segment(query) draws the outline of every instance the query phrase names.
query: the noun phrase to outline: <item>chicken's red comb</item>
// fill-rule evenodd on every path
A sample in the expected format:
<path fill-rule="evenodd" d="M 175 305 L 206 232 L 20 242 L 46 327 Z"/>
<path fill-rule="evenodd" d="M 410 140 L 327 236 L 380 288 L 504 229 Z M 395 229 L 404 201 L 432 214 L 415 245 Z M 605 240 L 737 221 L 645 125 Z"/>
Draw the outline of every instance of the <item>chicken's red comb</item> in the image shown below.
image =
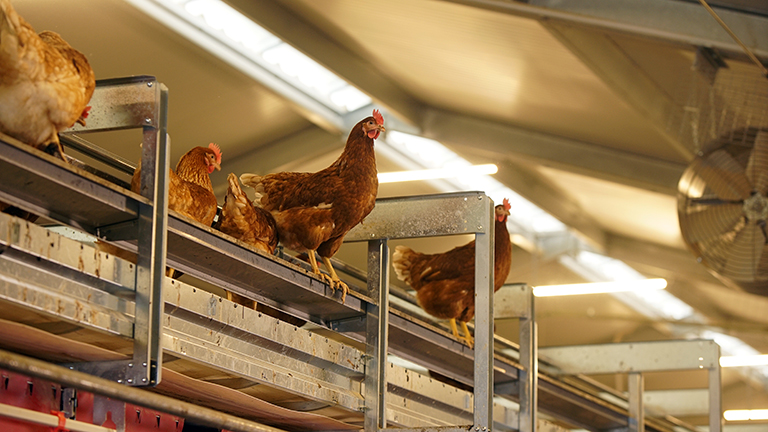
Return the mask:
<path fill-rule="evenodd" d="M 217 144 L 211 143 L 210 142 L 209 147 L 212 150 L 216 156 L 216 162 L 221 165 L 222 153 L 220 148 Z"/>
<path fill-rule="evenodd" d="M 86 106 L 82 112 L 81 115 L 82 118 L 87 118 L 92 107 L 90 106 Z"/>
<path fill-rule="evenodd" d="M 503 205 L 504 209 L 508 210 L 508 212 L 511 208 L 511 204 L 510 204 L 508 199 L 506 198 L 504 198 L 503 201 Z"/>
<path fill-rule="evenodd" d="M 384 121 L 383 117 L 379 111 L 375 109 L 373 111 L 373 116 L 378 125 L 383 125 Z"/>

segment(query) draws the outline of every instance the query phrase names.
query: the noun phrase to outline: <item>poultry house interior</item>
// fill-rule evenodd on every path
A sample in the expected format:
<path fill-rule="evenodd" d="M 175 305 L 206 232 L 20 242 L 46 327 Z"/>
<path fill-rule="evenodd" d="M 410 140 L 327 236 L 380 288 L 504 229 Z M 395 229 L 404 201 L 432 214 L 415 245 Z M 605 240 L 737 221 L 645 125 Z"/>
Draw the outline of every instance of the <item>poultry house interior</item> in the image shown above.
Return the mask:
<path fill-rule="evenodd" d="M 757 0 L 651 0 L 392 0 L 385 2 L 359 0 L 12 0 L 13 7 L 36 31 L 53 30 L 87 57 L 97 80 L 148 75 L 167 87 L 171 169 L 189 149 L 214 143 L 220 148 L 221 171 L 210 169 L 210 180 L 219 205 L 224 204 L 230 173 L 316 172 L 335 164 L 353 127 L 376 109 L 381 111 L 386 129 L 374 142 L 378 174 L 431 169 L 458 172 L 471 165 L 496 164 L 496 173 L 400 182 L 379 182 L 377 199 L 483 190 L 497 204 L 510 200 L 507 228 L 512 242 L 511 267 L 505 283 L 535 286 L 663 278 L 667 289 L 649 292 L 537 297 L 535 308 L 539 347 L 697 339 L 714 339 L 724 356 L 768 354 L 768 253 L 768 199 L 768 4 Z M 705 370 L 644 373 L 646 416 L 671 416 L 705 431 L 709 421 L 707 393 L 690 391 L 708 387 Z M 723 367 L 721 380 L 722 410 L 768 410 L 768 366 Z M 141 133 L 134 129 L 83 134 L 90 142 L 136 165 L 141 158 Z M 425 253 L 443 252 L 473 240 L 472 234 L 391 240 L 390 253 L 400 245 Z M 345 268 L 367 270 L 366 243 L 344 243 L 331 259 Z M 590 375 L 601 386 L 623 394 L 629 390 L 628 373 Z M 751 420 L 726 420 L 723 431 L 746 432 L 765 430 L 768 416 Z M 519 343 L 519 320 L 502 318 L 495 321 L 495 335 Z M 389 282 L 403 295 L 415 298 L 415 292 L 393 272 Z M 204 282 L 184 275 L 180 280 L 222 293 Z M 111 169 L 110 174 L 129 185 L 132 175 Z M 65 147 L 65 151 L 89 164 L 94 160 Z M 302 320 L 304 328 L 327 334 Z M 448 319 L 438 323 L 450 334 Z M 427 208 L 422 218 L 434 217 Z"/>

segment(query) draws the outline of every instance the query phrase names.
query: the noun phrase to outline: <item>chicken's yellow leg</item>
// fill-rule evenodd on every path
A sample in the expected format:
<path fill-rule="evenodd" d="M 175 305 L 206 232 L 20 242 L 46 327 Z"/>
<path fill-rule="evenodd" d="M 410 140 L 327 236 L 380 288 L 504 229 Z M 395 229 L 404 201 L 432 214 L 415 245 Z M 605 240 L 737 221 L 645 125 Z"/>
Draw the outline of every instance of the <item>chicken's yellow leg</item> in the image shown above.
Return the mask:
<path fill-rule="evenodd" d="M 343 304 L 345 302 L 345 298 L 348 292 L 348 288 L 347 284 L 340 280 L 340 279 L 332 266 L 330 259 L 326 257 L 321 257 L 322 261 L 328 269 L 331 276 L 331 280 L 330 285 L 334 290 L 338 287 L 342 289 L 342 296 L 341 300 Z"/>
<path fill-rule="evenodd" d="M 308 250 L 308 255 L 310 263 L 312 267 L 312 271 L 316 274 L 323 280 L 329 284 L 334 291 L 335 291 L 334 283 L 332 277 L 321 272 L 317 263 L 315 254 L 315 250 Z"/>
<path fill-rule="evenodd" d="M 452 332 L 455 338 L 460 338 L 456 324 L 456 320 L 454 319 L 450 319 L 449 322 Z"/>
<path fill-rule="evenodd" d="M 319 269 L 316 259 L 314 250 L 308 250 L 308 256 L 312 269 L 313 272 L 321 276 L 322 277 L 323 276 Z"/>
<path fill-rule="evenodd" d="M 470 333 L 467 325 L 466 322 L 460 321 L 461 326 L 462 330 L 465 335 L 465 340 L 470 348 L 474 347 L 473 346 L 473 338 Z"/>

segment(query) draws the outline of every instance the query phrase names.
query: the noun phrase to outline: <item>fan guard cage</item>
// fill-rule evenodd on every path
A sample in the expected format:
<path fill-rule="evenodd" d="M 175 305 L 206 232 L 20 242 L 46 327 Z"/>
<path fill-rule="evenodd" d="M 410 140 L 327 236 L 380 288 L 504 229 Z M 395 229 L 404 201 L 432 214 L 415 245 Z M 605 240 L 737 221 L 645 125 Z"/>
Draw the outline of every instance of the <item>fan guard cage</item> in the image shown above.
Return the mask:
<path fill-rule="evenodd" d="M 683 174 L 679 182 L 678 213 L 682 237 L 699 261 L 719 276 L 754 294 L 768 295 L 768 169 L 768 80 L 749 69 L 734 70 L 730 68 L 718 70 L 715 75 L 706 76 L 698 75 L 677 126 L 682 140 L 695 149 L 697 155 Z"/>

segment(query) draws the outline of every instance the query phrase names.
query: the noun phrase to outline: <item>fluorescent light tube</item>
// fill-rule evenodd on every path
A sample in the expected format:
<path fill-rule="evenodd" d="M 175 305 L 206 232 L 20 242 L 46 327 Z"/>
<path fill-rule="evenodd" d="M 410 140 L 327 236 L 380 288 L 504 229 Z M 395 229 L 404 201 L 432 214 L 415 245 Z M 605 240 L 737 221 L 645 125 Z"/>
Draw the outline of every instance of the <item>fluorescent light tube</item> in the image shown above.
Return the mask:
<path fill-rule="evenodd" d="M 768 409 L 754 409 L 752 410 L 727 410 L 723 413 L 723 417 L 728 421 L 736 421 L 759 420 L 768 420 Z"/>
<path fill-rule="evenodd" d="M 486 175 L 494 174 L 499 170 L 495 164 L 486 164 L 455 168 L 447 168 L 435 169 L 417 170 L 382 173 L 378 174 L 379 183 L 387 183 L 413 181 L 469 176 Z"/>
<path fill-rule="evenodd" d="M 757 366 L 764 366 L 768 365 L 768 355 L 744 355 L 740 356 L 724 356 L 720 357 L 720 367 L 734 367 Z"/>
<path fill-rule="evenodd" d="M 533 288 L 533 296 L 540 297 L 574 295 L 623 292 L 632 291 L 659 290 L 666 288 L 667 284 L 666 280 L 661 278 L 651 279 L 620 281 L 574 284 L 559 285 L 537 286 Z"/>

